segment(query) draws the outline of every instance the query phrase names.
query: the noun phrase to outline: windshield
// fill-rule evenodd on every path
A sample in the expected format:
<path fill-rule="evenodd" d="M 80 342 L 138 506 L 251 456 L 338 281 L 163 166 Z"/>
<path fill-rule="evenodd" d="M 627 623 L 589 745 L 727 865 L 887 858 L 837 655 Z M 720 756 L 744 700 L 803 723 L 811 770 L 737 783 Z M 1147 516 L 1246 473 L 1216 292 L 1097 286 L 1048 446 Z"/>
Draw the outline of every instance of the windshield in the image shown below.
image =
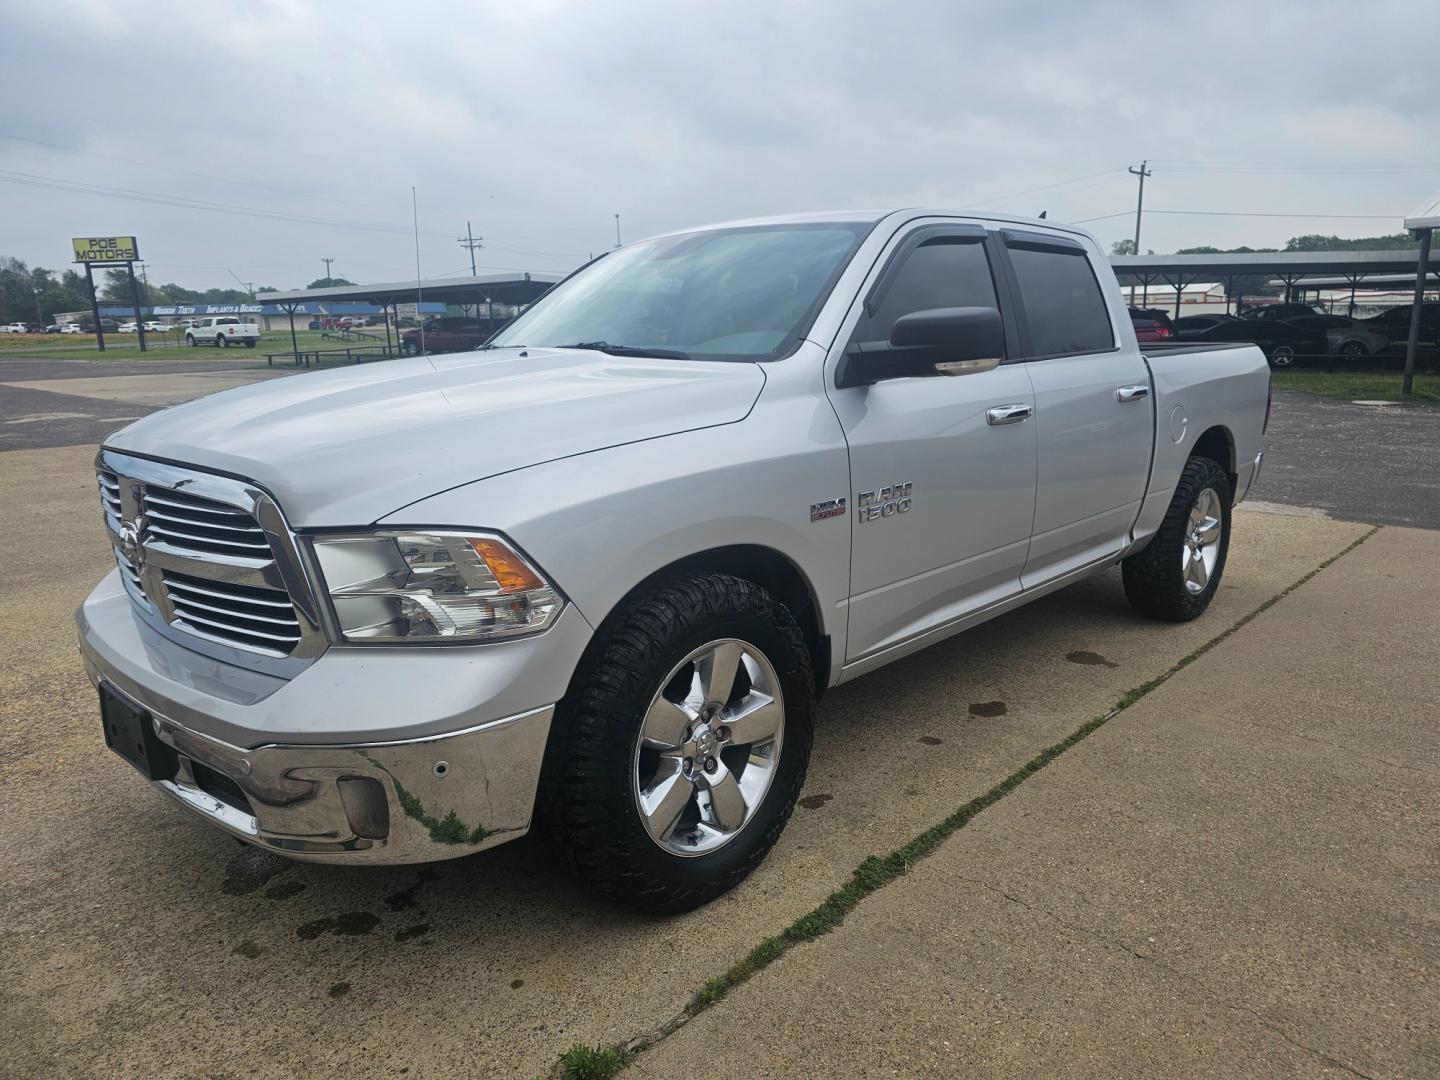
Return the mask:
<path fill-rule="evenodd" d="M 490 341 L 488 347 L 597 347 L 627 352 L 662 350 L 664 354 L 715 360 L 768 360 L 786 354 L 805 334 L 827 292 L 871 226 L 860 221 L 769 225 L 700 231 L 643 242 L 605 256 L 556 287 Z"/>

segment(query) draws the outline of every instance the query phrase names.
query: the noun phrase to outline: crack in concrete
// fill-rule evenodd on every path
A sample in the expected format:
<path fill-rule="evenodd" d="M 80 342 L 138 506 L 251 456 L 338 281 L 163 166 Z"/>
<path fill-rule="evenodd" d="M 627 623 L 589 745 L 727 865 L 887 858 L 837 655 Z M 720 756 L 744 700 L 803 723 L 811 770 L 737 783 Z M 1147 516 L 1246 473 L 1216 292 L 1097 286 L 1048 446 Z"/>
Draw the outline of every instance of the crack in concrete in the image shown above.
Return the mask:
<path fill-rule="evenodd" d="M 1126 943 L 1109 937 L 1098 930 L 1072 922 L 1047 907 L 1024 900 L 997 884 L 980 879 L 961 876 L 958 880 L 989 890 L 1027 911 L 1047 917 L 1070 932 L 1088 937 L 1103 947 L 1124 953 L 1149 964 L 1200 992 L 1201 996 L 1210 1004 L 1246 1014 L 1262 1027 L 1278 1036 L 1287 1043 L 1312 1055 L 1327 1065 L 1341 1069 L 1363 1080 L 1376 1079 L 1332 1055 L 1295 1037 L 1255 1008 L 1245 1003 L 1227 998 L 1213 991 L 1201 977 L 1168 964 L 1149 953 L 1140 951 Z"/>

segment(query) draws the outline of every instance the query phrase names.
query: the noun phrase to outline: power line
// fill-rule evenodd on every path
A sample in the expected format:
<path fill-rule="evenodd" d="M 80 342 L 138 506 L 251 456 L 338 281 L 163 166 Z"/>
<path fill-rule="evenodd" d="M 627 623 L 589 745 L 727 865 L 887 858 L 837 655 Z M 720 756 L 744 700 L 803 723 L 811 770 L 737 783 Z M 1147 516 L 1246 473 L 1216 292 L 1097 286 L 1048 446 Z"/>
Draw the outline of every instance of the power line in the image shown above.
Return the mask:
<path fill-rule="evenodd" d="M 967 200 L 966 206 L 977 209 L 991 203 L 1005 202 L 1035 193 L 1050 191 L 1086 181 L 1103 178 L 1102 183 L 1121 178 L 1122 168 L 1118 167 L 1070 178 L 1043 185 L 977 201 Z M 1099 186 L 1098 183 L 1086 186 Z"/>
<path fill-rule="evenodd" d="M 1176 210 L 1150 209 L 1147 213 L 1169 215 L 1272 218 L 1383 220 L 1395 222 L 1403 218 L 1404 214 L 1375 215 L 1371 214 L 1284 213 L 1196 210 Z M 1078 224 L 1108 220 L 1134 215 L 1135 211 L 1126 210 L 1108 214 L 1072 220 L 1071 224 Z"/>

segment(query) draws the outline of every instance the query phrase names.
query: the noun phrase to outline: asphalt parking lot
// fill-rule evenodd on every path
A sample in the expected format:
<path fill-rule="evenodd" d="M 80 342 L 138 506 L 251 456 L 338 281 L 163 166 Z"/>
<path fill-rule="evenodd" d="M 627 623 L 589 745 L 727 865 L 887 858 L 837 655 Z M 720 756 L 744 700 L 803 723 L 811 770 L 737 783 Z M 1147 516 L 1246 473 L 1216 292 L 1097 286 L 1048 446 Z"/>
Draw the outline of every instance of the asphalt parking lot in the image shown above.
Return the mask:
<path fill-rule="evenodd" d="M 1116 573 L 1095 578 L 835 691 L 821 705 L 811 775 L 793 822 L 761 869 L 734 892 L 694 914 L 656 922 L 610 906 L 576 887 L 541 836 L 435 867 L 359 870 L 300 865 L 249 849 L 183 816 L 102 747 L 93 693 L 74 653 L 71 611 L 112 564 L 97 516 L 92 464 L 95 434 L 61 445 L 0 442 L 0 565 L 10 609 L 0 673 L 0 905 L 0 1076 L 543 1075 L 570 1046 L 653 1041 L 631 1064 L 635 1075 L 1366 1075 L 1433 1075 L 1440 1066 L 1440 928 L 1435 915 L 1440 764 L 1433 730 L 1440 588 L 1423 568 L 1440 553 L 1440 533 L 1367 522 L 1426 518 L 1426 475 L 1400 476 L 1401 494 L 1354 486 L 1315 509 L 1240 509 L 1224 585 L 1205 618 L 1176 627 L 1142 620 L 1126 606 Z M 825 901 L 868 857 L 888 853 L 997 789 L 1002 792 L 910 872 L 867 896 L 833 932 L 797 946 L 691 1020 L 685 1008 L 704 984 Z M 142 375 L 77 373 L 68 392 L 0 368 L 0 429 L 52 430 L 50 421 L 10 424 L 44 394 L 78 399 L 50 411 L 84 413 L 85 433 L 198 388 L 221 371 L 162 373 L 147 365 Z M 1284 480 L 1315 448 L 1277 422 L 1264 501 L 1298 503 L 1310 490 Z M 1395 434 L 1393 410 L 1373 410 L 1360 444 L 1435 442 L 1433 426 Z M 1046 768 L 1025 774 L 1025 765 L 1060 744 Z M 1278 413 L 1299 423 L 1311 398 Z"/>

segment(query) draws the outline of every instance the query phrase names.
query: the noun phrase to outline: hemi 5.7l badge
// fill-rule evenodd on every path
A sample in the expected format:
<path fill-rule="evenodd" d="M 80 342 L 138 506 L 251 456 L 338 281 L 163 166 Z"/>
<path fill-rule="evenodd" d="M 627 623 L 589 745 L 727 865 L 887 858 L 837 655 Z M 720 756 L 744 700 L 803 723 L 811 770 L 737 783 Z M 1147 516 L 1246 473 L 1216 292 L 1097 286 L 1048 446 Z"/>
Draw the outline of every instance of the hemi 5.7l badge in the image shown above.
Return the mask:
<path fill-rule="evenodd" d="M 845 497 L 837 499 L 824 500 L 810 505 L 810 520 L 813 522 L 846 515 L 847 511 L 847 501 Z"/>

